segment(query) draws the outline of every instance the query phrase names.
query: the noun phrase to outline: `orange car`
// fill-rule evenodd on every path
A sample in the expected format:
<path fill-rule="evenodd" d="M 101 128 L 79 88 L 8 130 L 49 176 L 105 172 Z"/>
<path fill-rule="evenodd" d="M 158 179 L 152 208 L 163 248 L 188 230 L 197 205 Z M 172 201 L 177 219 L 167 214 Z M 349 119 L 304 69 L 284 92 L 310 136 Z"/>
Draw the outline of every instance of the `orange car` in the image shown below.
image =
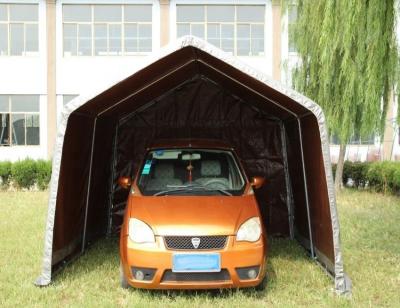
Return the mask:
<path fill-rule="evenodd" d="M 177 140 L 157 144 L 148 149 L 144 160 L 133 182 L 128 176 L 119 178 L 120 186 L 130 190 L 120 236 L 121 286 L 125 288 L 130 286 L 148 289 L 208 289 L 248 287 L 265 288 L 266 248 L 266 234 L 253 190 L 263 185 L 264 179 L 259 177 L 248 180 L 233 149 L 224 143 L 204 140 Z"/>

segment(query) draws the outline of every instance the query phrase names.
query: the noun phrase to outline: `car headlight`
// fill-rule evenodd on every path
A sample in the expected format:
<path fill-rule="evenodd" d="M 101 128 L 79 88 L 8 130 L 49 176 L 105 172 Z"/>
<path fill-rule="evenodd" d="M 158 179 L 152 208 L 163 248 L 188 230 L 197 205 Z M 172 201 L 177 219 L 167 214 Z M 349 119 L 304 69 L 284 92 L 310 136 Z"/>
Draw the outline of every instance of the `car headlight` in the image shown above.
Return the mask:
<path fill-rule="evenodd" d="M 148 225 L 144 222 L 140 220 L 135 218 L 131 218 L 129 221 L 129 237 L 133 242 L 140 243 L 154 243 L 155 241 L 154 233 L 150 226 Z"/>
<path fill-rule="evenodd" d="M 260 237 L 261 233 L 261 223 L 259 217 L 254 217 L 249 219 L 241 225 L 237 233 L 236 238 L 237 241 L 246 241 L 253 242 L 257 241 Z"/>

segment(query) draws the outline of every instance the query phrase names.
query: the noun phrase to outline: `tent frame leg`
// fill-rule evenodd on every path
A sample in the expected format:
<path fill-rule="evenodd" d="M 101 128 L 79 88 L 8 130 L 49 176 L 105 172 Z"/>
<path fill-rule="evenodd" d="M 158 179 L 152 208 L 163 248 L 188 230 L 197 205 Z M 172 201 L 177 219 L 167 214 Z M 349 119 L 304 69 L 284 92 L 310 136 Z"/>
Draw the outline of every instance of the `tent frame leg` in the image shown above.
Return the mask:
<path fill-rule="evenodd" d="M 308 222 L 308 226 L 310 239 L 310 248 L 311 256 L 314 260 L 316 257 L 314 249 L 313 238 L 311 222 L 310 208 L 309 203 L 308 188 L 306 175 L 305 166 L 304 154 L 303 145 L 303 140 L 301 122 L 299 117 L 297 117 L 296 116 L 298 125 L 300 141 L 300 146 L 302 165 L 303 177 L 305 194 L 306 204 Z"/>
<path fill-rule="evenodd" d="M 109 198 L 107 216 L 107 228 L 106 235 L 108 238 L 111 234 L 112 230 L 112 212 L 113 206 L 114 192 L 114 186 L 116 162 L 116 151 L 118 139 L 118 130 L 119 126 L 117 123 L 115 130 L 114 138 L 113 143 L 112 165 L 111 172 L 111 177 L 109 189 Z"/>
<path fill-rule="evenodd" d="M 94 146 L 96 133 L 96 129 L 97 117 L 94 118 L 93 126 L 93 130 L 91 146 L 91 152 L 89 170 L 89 175 L 87 188 L 86 201 L 83 232 L 82 243 L 81 253 L 83 253 L 85 249 L 87 221 L 88 214 L 88 210 L 90 195 L 91 182 L 92 174 L 93 157 L 94 153 Z"/>
<path fill-rule="evenodd" d="M 292 195 L 291 185 L 289 172 L 288 161 L 287 146 L 286 133 L 285 129 L 284 124 L 281 120 L 280 123 L 281 136 L 282 148 L 282 155 L 283 159 L 285 176 L 286 196 L 286 201 L 288 210 L 289 228 L 290 239 L 293 240 L 294 238 L 294 209 Z"/>

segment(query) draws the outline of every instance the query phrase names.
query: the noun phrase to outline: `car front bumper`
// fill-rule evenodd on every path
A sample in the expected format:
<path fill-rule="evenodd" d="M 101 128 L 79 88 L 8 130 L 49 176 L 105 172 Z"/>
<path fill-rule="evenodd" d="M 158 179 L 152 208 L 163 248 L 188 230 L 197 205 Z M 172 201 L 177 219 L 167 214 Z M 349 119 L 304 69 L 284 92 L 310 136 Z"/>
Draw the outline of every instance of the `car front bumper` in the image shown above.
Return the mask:
<path fill-rule="evenodd" d="M 138 244 L 131 241 L 127 235 L 120 238 L 120 251 L 122 264 L 124 273 L 127 280 L 130 285 L 137 288 L 152 289 L 208 289 L 231 288 L 253 287 L 259 285 L 262 281 L 265 275 L 266 253 L 266 245 L 265 240 L 262 236 L 256 243 L 242 242 L 236 242 L 234 236 L 229 236 L 225 247 L 220 250 L 190 250 L 180 251 L 167 249 L 161 236 L 156 236 L 156 242 L 153 244 Z M 219 253 L 221 261 L 221 272 L 215 273 L 172 273 L 172 257 L 174 253 L 183 253 L 189 253 Z M 135 278 L 133 274 L 137 269 L 144 269 L 144 273 L 151 273 L 145 280 L 139 280 Z M 256 269 L 257 273 L 256 277 L 252 279 L 244 277 L 243 273 L 250 269 Z"/>

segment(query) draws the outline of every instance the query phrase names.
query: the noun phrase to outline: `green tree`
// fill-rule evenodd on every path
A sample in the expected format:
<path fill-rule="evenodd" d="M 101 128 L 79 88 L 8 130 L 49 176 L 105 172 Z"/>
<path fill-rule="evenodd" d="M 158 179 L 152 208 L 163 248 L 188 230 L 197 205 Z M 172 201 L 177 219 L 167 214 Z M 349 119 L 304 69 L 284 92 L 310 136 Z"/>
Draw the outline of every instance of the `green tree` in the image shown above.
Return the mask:
<path fill-rule="evenodd" d="M 390 96 L 397 82 L 398 54 L 395 33 L 395 21 L 396 13 L 395 0 L 297 0 L 297 20 L 291 29 L 291 33 L 300 59 L 293 73 L 293 84 L 296 89 L 316 101 L 324 110 L 327 120 L 330 134 L 338 136 L 340 141 L 340 153 L 335 179 L 335 186 L 338 190 L 342 185 L 342 177 L 344 158 L 347 143 L 352 135 L 358 135 L 364 137 L 372 133 L 382 134 Z"/>

